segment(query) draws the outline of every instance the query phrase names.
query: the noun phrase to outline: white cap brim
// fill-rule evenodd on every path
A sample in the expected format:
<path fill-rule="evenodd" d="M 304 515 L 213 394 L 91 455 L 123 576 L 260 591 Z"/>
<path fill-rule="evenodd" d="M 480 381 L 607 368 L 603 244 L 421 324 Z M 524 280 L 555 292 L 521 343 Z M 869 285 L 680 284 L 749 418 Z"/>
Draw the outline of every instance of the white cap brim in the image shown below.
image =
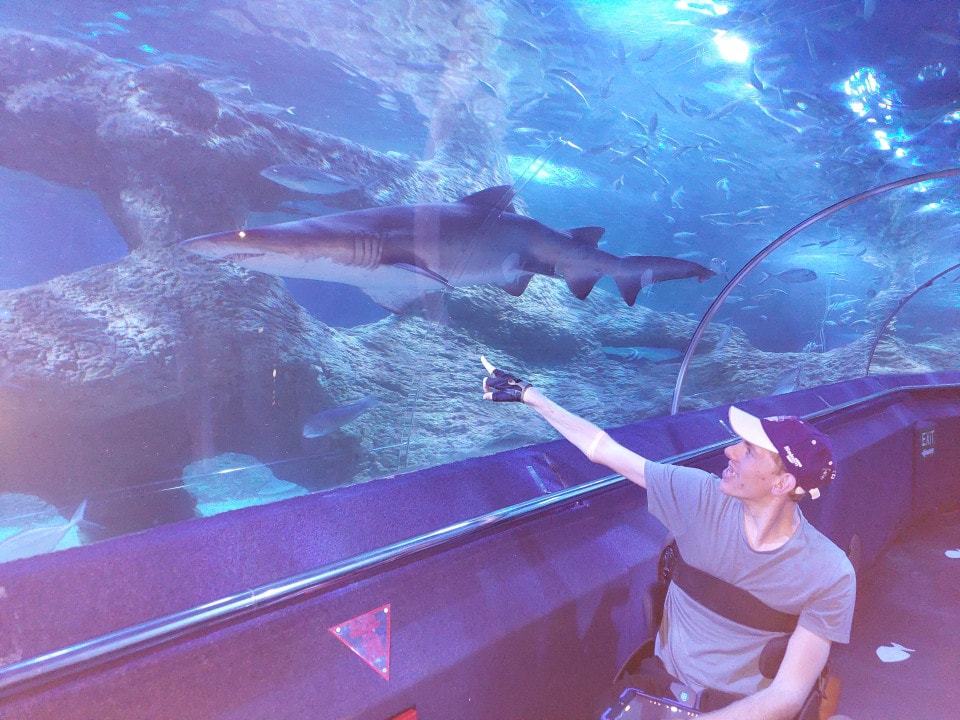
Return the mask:
<path fill-rule="evenodd" d="M 728 415 L 731 428 L 735 433 L 748 442 L 776 453 L 779 452 L 764 430 L 760 419 L 733 406 L 730 406 Z"/>

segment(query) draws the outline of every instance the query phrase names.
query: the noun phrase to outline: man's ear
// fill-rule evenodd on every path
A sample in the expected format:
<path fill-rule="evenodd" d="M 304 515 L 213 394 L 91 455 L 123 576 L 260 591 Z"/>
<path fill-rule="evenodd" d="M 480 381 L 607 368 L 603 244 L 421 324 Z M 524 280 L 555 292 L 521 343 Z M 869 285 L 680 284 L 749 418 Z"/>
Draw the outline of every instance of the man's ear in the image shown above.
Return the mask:
<path fill-rule="evenodd" d="M 771 490 L 774 495 L 781 496 L 781 495 L 785 496 L 791 494 L 797 487 L 797 481 L 794 475 L 789 472 L 782 472 L 778 477 Z"/>

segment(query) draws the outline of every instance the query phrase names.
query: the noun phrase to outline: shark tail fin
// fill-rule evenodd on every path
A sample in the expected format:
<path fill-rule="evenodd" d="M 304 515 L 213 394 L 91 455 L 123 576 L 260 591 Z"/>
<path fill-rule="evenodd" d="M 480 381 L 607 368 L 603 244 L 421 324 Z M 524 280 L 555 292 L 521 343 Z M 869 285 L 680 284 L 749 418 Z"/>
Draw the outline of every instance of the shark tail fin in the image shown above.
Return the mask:
<path fill-rule="evenodd" d="M 656 282 L 667 280 L 695 277 L 701 282 L 713 276 L 715 272 L 699 264 L 682 259 L 654 256 L 628 256 L 619 259 L 617 270 L 613 274 L 614 280 L 627 306 L 633 306 L 640 291 Z"/>

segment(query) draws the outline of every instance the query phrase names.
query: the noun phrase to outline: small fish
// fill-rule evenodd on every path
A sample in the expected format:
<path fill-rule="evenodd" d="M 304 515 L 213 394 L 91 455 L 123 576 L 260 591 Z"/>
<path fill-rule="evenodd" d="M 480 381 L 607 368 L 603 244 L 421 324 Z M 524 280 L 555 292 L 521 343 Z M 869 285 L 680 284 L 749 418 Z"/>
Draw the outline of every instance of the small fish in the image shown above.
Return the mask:
<path fill-rule="evenodd" d="M 721 144 L 720 140 L 708 135 L 698 132 L 694 132 L 693 134 L 703 139 L 706 144 L 712 145 L 719 148 Z"/>
<path fill-rule="evenodd" d="M 82 522 L 87 502 L 83 500 L 69 521 L 51 525 L 27 529 L 17 533 L 0 542 L 0 562 L 5 562 L 53 551 L 71 529 Z"/>
<path fill-rule="evenodd" d="M 556 137 L 556 142 L 561 145 L 564 145 L 568 147 L 581 153 L 585 153 L 584 149 L 575 143 L 562 137 Z"/>
<path fill-rule="evenodd" d="M 656 42 L 637 51 L 636 58 L 638 62 L 643 62 L 651 60 L 657 53 L 660 49 L 663 43 L 663 39 L 659 38 Z"/>
<path fill-rule="evenodd" d="M 720 192 L 724 194 L 726 200 L 730 200 L 731 196 L 730 183 L 729 179 L 726 176 L 717 181 L 716 185 L 716 189 Z"/>
<path fill-rule="evenodd" d="M 616 139 L 608 142 L 588 148 L 582 152 L 583 154 L 588 156 L 601 154 L 612 148 L 617 143 Z"/>
<path fill-rule="evenodd" d="M 698 101 L 687 96 L 681 96 L 681 111 L 688 116 L 692 117 L 695 115 L 706 115 L 709 111 L 705 106 Z"/>
<path fill-rule="evenodd" d="M 654 88 L 651 85 L 651 89 L 663 105 L 667 109 L 674 114 L 679 114 L 679 112 L 672 102 L 671 102 Z"/>
<path fill-rule="evenodd" d="M 715 120 L 728 114 L 739 105 L 744 102 L 744 98 L 733 100 L 719 107 L 705 116 L 705 120 Z"/>
<path fill-rule="evenodd" d="M 651 116 L 648 125 L 648 132 L 649 136 L 654 137 L 658 126 L 658 116 L 656 111 L 654 111 Z"/>
<path fill-rule="evenodd" d="M 574 82 L 564 75 L 554 72 L 546 71 L 556 77 L 558 81 L 563 83 L 575 92 L 581 99 L 588 110 L 592 109 L 591 108 L 590 104 L 584 94 Z"/>
<path fill-rule="evenodd" d="M 786 295 L 787 293 L 781 289 L 773 289 L 766 292 L 751 296 L 751 300 L 755 302 L 759 302 L 771 299 L 780 295 Z"/>
<path fill-rule="evenodd" d="M 128 33 L 128 28 L 113 22 L 85 22 L 80 25 L 87 31 L 87 36 L 92 39 L 104 35 L 118 35 Z"/>
<path fill-rule="evenodd" d="M 253 90 L 250 82 L 245 82 L 232 78 L 212 78 L 200 81 L 200 86 L 204 89 L 219 95 L 237 96 L 246 93 L 253 95 Z"/>
<path fill-rule="evenodd" d="M 684 231 L 678 232 L 673 234 L 673 237 L 677 239 L 683 240 L 694 237 L 696 236 L 696 232 Z"/>
<path fill-rule="evenodd" d="M 319 169 L 295 165 L 274 165 L 261 171 L 260 175 L 273 182 L 293 190 L 311 194 L 331 194 L 356 187 L 357 186 L 334 174 Z"/>
<path fill-rule="evenodd" d="M 499 94 L 496 88 L 490 83 L 478 77 L 477 76 L 476 80 L 478 84 L 482 91 L 491 96 L 495 98 L 499 99 Z"/>
<path fill-rule="evenodd" d="M 862 9 L 862 14 L 865 21 L 869 22 L 872 18 L 877 8 L 878 0 L 863 0 Z"/>
<path fill-rule="evenodd" d="M 793 392 L 798 389 L 800 383 L 801 369 L 799 365 L 795 368 L 791 368 L 785 371 L 777 378 L 774 390 L 772 394 L 777 395 Z"/>
<path fill-rule="evenodd" d="M 672 193 L 670 197 L 671 201 L 671 207 L 678 209 L 684 209 L 680 202 L 680 198 L 685 192 L 682 186 Z"/>
<path fill-rule="evenodd" d="M 624 186 L 624 176 L 622 173 L 618 178 L 614 180 L 613 185 L 613 189 L 616 191 L 620 191 Z"/>
<path fill-rule="evenodd" d="M 611 76 L 601 85 L 600 94 L 601 99 L 607 99 L 610 95 L 612 84 L 616 76 Z"/>
<path fill-rule="evenodd" d="M 640 120 L 636 117 L 625 112 L 621 110 L 620 112 L 623 118 L 629 122 L 633 123 L 641 129 L 646 133 L 647 129 L 645 124 Z"/>
<path fill-rule="evenodd" d="M 370 395 L 357 402 L 323 410 L 310 417 L 304 425 L 302 432 L 304 438 L 312 439 L 328 435 L 354 420 L 366 411 L 378 405 L 378 400 Z"/>
<path fill-rule="evenodd" d="M 814 281 L 818 277 L 816 272 L 810 269 L 804 268 L 793 268 L 773 274 L 764 272 L 760 282 L 762 283 L 773 277 L 784 283 L 801 283 Z"/>
<path fill-rule="evenodd" d="M 501 36 L 497 36 L 498 39 L 518 49 L 530 51 L 535 53 L 538 55 L 542 55 L 542 50 L 535 44 L 525 39 L 519 38 L 514 38 Z"/>
<path fill-rule="evenodd" d="M 719 351 L 728 341 L 732 333 L 732 320 L 726 326 L 722 332 L 719 339 L 712 349 L 711 352 Z"/>
<path fill-rule="evenodd" d="M 804 33 L 804 37 L 810 58 L 815 61 L 819 60 L 818 54 L 814 44 L 810 36 L 808 29 L 804 27 L 803 35 Z"/>
<path fill-rule="evenodd" d="M 533 127 L 521 126 L 521 127 L 512 128 L 511 132 L 523 136 L 530 136 L 545 135 L 544 131 L 538 128 Z"/>
<path fill-rule="evenodd" d="M 614 53 L 614 56 L 620 65 L 625 65 L 627 56 L 622 40 L 618 39 L 617 42 L 617 47 Z"/>
<path fill-rule="evenodd" d="M 284 107 L 272 103 L 264 102 L 259 102 L 249 106 L 249 110 L 258 113 L 274 117 L 284 113 L 292 116 L 295 115 L 296 106 L 288 106 Z"/>
<path fill-rule="evenodd" d="M 656 364 L 663 364 L 677 362 L 681 359 L 682 355 L 680 351 L 670 348 L 637 346 L 639 347 L 613 347 L 605 346 L 600 349 L 608 357 L 615 358 L 625 362 L 639 362 L 644 361 Z"/>

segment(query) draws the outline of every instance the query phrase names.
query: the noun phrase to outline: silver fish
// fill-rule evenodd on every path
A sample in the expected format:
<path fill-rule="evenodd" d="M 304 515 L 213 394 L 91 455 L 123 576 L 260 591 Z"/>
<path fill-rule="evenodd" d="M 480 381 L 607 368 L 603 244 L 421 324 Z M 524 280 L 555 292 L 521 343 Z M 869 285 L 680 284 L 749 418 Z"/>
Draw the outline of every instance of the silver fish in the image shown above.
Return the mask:
<path fill-rule="evenodd" d="M 634 347 L 613 347 L 605 346 L 600 349 L 606 356 L 618 359 L 624 362 L 634 362 L 646 361 L 655 364 L 662 364 L 680 361 L 682 355 L 680 351 L 671 348 L 638 346 Z"/>
<path fill-rule="evenodd" d="M 302 432 L 304 438 L 312 439 L 328 435 L 354 420 L 369 409 L 376 407 L 379 403 L 377 399 L 370 395 L 357 402 L 323 410 L 310 417 L 304 425 Z"/>
<path fill-rule="evenodd" d="M 295 165 L 274 165 L 261 171 L 260 175 L 273 182 L 293 190 L 311 194 L 331 194 L 357 187 L 356 185 L 334 174 L 318 169 Z"/>

